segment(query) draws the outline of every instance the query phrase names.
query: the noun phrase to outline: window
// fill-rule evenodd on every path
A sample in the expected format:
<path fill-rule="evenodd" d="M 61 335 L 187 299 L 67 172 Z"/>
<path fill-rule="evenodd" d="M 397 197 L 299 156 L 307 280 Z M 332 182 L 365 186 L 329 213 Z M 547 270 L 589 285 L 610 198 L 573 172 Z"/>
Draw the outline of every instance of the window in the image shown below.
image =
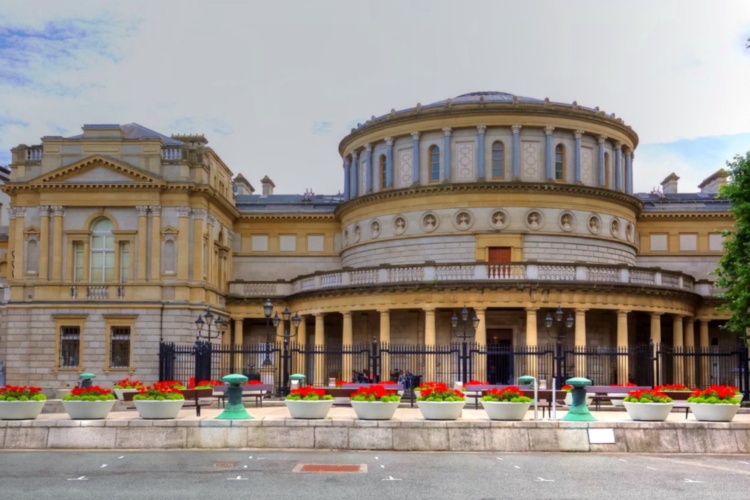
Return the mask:
<path fill-rule="evenodd" d="M 292 252 L 296 251 L 296 235 L 292 234 L 290 235 L 280 235 L 280 251 L 285 252 Z"/>
<path fill-rule="evenodd" d="M 379 158 L 380 186 L 381 190 L 387 187 L 386 174 L 386 156 L 382 154 Z"/>
<path fill-rule="evenodd" d="M 440 151 L 438 146 L 434 145 L 429 148 L 429 182 L 439 182 L 440 178 Z"/>
<path fill-rule="evenodd" d="M 313 251 L 320 252 L 324 251 L 324 235 L 308 235 L 307 240 L 307 250 L 311 252 Z"/>
<path fill-rule="evenodd" d="M 115 261 L 115 251 L 113 232 L 113 225 L 111 221 L 107 219 L 101 219 L 92 224 L 91 249 L 91 267 L 90 282 L 95 283 L 104 283 L 113 281 L 114 277 Z"/>
<path fill-rule="evenodd" d="M 504 178 L 504 144 L 498 140 L 497 142 L 493 143 L 492 150 L 492 179 L 500 179 Z"/>
<path fill-rule="evenodd" d="M 110 330 L 110 359 L 109 368 L 128 368 L 130 364 L 131 341 L 130 336 L 130 326 L 113 326 Z"/>
<path fill-rule="evenodd" d="M 84 243 L 81 241 L 77 241 L 73 243 L 73 263 L 74 267 L 73 272 L 73 276 L 74 282 L 82 282 L 84 278 L 83 279 L 84 263 Z"/>
<path fill-rule="evenodd" d="M 253 235 L 251 238 L 251 250 L 255 252 L 268 252 L 268 235 Z"/>
<path fill-rule="evenodd" d="M 660 252 L 664 252 L 668 251 L 668 238 L 666 234 L 650 234 L 650 250 L 653 252 L 659 251 Z"/>
<path fill-rule="evenodd" d="M 169 238 L 164 241 L 164 253 L 163 266 L 165 274 L 176 274 L 176 245 L 174 239 Z"/>
<path fill-rule="evenodd" d="M 27 251 L 26 272 L 29 274 L 38 274 L 39 250 L 38 241 L 34 238 L 29 239 L 27 243 Z"/>
<path fill-rule="evenodd" d="M 119 242 L 120 256 L 120 282 L 127 282 L 130 278 L 130 242 Z"/>
<path fill-rule="evenodd" d="M 697 251 L 697 234 L 680 234 L 679 237 L 680 247 L 680 251 Z"/>
<path fill-rule="evenodd" d="M 723 251 L 724 238 L 723 234 L 719 233 L 709 233 L 709 251 Z"/>
<path fill-rule="evenodd" d="M 555 162 L 554 169 L 555 167 L 554 177 L 555 181 L 559 182 L 563 182 L 565 179 L 565 149 L 562 144 L 558 144 L 555 149 Z"/>
<path fill-rule="evenodd" d="M 78 368 L 80 365 L 80 327 L 76 326 L 64 326 L 60 328 L 60 347 L 59 351 L 60 355 L 59 364 L 59 368 Z"/>
<path fill-rule="evenodd" d="M 611 180 L 610 165 L 610 158 L 609 153 L 605 153 L 604 156 L 604 172 L 605 178 L 604 187 L 610 187 Z"/>

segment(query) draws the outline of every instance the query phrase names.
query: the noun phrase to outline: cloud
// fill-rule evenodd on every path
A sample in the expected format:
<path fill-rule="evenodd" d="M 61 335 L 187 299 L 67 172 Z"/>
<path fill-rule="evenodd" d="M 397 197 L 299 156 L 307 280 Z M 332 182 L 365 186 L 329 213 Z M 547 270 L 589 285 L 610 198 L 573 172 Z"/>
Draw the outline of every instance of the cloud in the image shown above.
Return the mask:
<path fill-rule="evenodd" d="M 327 121 L 314 121 L 312 128 L 312 133 L 315 135 L 326 135 L 326 136 L 334 134 L 334 129 L 333 122 Z"/>

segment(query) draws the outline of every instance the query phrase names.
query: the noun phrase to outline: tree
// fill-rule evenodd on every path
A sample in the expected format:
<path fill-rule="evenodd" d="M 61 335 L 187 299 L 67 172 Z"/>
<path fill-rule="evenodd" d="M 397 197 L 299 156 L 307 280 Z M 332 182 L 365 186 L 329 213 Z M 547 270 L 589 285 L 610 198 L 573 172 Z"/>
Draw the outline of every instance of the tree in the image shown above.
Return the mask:
<path fill-rule="evenodd" d="M 725 240 L 724 246 L 725 254 L 721 257 L 717 271 L 718 278 L 716 284 L 726 290 L 722 295 L 725 303 L 721 308 L 731 310 L 731 316 L 724 328 L 736 335 L 747 344 L 750 325 L 750 249 L 750 151 L 743 157 L 737 154 L 732 162 L 728 162 L 730 181 L 719 190 L 719 197 L 727 199 L 730 203 L 730 212 L 734 217 L 734 230 L 724 232 Z"/>

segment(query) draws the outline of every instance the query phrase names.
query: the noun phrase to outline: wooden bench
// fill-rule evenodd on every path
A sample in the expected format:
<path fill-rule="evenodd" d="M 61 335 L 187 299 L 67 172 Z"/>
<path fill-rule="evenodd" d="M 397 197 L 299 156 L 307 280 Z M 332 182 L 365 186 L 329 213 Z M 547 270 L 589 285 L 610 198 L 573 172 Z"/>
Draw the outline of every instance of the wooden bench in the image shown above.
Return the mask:
<path fill-rule="evenodd" d="M 212 401 L 201 400 L 201 398 L 211 398 L 213 394 L 213 390 L 210 388 L 205 389 L 191 389 L 181 390 L 185 400 L 182 408 L 193 406 L 196 408 L 196 416 L 201 417 L 201 406 L 211 406 Z M 139 393 L 125 392 L 123 395 L 123 401 L 133 401 L 133 397 Z M 134 409 L 136 406 L 129 406 L 128 409 Z"/>
<path fill-rule="evenodd" d="M 593 394 L 591 401 L 597 411 L 599 411 L 602 402 L 612 402 L 612 397 L 608 394 L 623 394 L 627 395 L 628 392 L 653 388 L 650 386 L 613 386 L 609 385 L 605 386 L 592 385 L 585 387 L 587 394 Z"/>
<path fill-rule="evenodd" d="M 479 397 L 483 396 L 488 391 L 492 389 L 499 389 L 501 390 L 510 387 L 517 387 L 527 396 L 533 398 L 533 387 L 528 385 L 502 385 L 498 384 L 480 385 L 469 384 L 463 387 L 466 391 L 466 398 L 474 398 L 474 403 L 475 409 L 478 409 L 478 403 Z"/>
<path fill-rule="evenodd" d="M 253 384 L 251 385 L 242 385 L 243 394 L 242 392 L 243 401 L 246 399 L 255 399 L 255 406 L 263 407 L 263 398 L 274 389 L 272 384 Z M 226 392 L 228 388 L 227 384 L 213 386 L 213 395 L 217 400 L 217 405 L 221 408 L 225 407 L 226 397 Z"/>

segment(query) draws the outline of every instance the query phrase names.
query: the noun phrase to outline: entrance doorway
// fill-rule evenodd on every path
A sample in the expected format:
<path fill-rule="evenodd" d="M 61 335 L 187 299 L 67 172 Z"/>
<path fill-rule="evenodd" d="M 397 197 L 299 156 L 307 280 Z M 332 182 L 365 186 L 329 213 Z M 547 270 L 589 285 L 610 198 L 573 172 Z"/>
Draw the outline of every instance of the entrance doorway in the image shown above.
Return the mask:
<path fill-rule="evenodd" d="M 513 361 L 513 348 L 512 343 L 513 333 L 513 329 L 488 329 L 487 334 L 488 341 L 487 350 L 487 381 L 491 384 L 512 384 L 514 372 Z"/>

